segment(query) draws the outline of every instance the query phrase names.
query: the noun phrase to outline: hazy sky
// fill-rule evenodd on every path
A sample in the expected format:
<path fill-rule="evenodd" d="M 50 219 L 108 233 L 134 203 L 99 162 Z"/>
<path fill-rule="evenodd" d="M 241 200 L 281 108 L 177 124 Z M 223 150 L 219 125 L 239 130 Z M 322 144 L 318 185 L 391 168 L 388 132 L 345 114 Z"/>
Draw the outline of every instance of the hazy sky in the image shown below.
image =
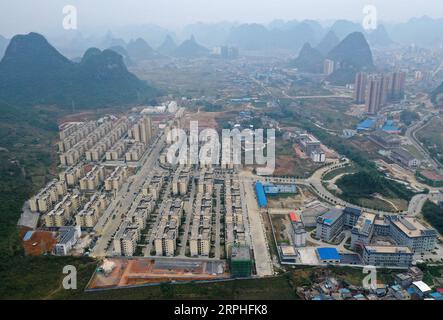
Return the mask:
<path fill-rule="evenodd" d="M 443 0 L 438 0 L 0 0 L 0 34 L 8 36 L 18 33 L 23 33 L 31 31 L 52 32 L 62 31 L 62 8 L 66 5 L 75 5 L 78 10 L 78 29 L 86 33 L 93 28 L 99 28 L 111 29 L 117 26 L 154 23 L 167 28 L 176 29 L 190 23 L 201 22 L 233 21 L 242 22 L 269 22 L 275 19 L 289 20 L 294 19 L 318 19 L 322 20 L 339 19 L 348 19 L 356 21 L 361 21 L 363 17 L 362 11 L 364 6 L 369 4 L 377 6 L 379 19 L 386 21 L 403 21 L 413 17 L 427 15 L 433 17 L 443 17 Z"/>

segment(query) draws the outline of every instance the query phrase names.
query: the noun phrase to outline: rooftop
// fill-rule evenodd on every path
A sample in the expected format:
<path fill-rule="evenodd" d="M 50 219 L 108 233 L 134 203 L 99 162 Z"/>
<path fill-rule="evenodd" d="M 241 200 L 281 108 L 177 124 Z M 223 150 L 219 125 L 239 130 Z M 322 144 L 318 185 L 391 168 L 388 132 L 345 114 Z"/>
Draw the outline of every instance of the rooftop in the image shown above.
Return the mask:
<path fill-rule="evenodd" d="M 342 216 L 343 212 L 343 210 L 334 208 L 331 208 L 330 210 L 318 218 L 317 222 L 322 223 L 327 225 L 331 225 Z"/>
<path fill-rule="evenodd" d="M 392 224 L 394 225 L 404 233 L 408 235 L 410 237 L 418 237 L 422 236 L 426 233 L 435 233 L 435 230 L 427 228 L 416 219 L 412 217 L 400 217 L 400 216 L 395 219 L 392 219 Z"/>
<path fill-rule="evenodd" d="M 365 246 L 365 249 L 374 253 L 382 253 L 389 254 L 400 253 L 411 254 L 412 252 L 409 247 L 403 246 L 374 246 L 370 245 L 372 246 Z"/>
<path fill-rule="evenodd" d="M 320 260 L 341 260 L 341 257 L 339 253 L 336 248 L 318 248 L 316 249 L 319 256 Z"/>

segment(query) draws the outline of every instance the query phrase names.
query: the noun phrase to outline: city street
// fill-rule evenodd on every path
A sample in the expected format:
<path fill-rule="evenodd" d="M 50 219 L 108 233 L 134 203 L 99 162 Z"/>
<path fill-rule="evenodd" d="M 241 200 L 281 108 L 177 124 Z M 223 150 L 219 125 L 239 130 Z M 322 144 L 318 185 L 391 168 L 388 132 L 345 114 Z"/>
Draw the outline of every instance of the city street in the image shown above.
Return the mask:
<path fill-rule="evenodd" d="M 107 209 L 96 225 L 95 230 L 100 236 L 92 252 L 91 256 L 96 257 L 101 257 L 108 256 L 112 250 L 112 244 L 111 246 L 112 237 L 118 229 L 122 221 L 122 217 L 129 212 L 133 204 L 140 200 L 141 194 L 140 190 L 152 171 L 152 169 L 159 156 L 164 144 L 164 136 L 162 134 L 154 143 L 152 148 L 147 155 L 142 161 L 142 166 L 139 172 L 126 183 L 122 187 L 117 193 L 115 199 Z M 112 218 L 115 213 L 116 217 Z"/>
<path fill-rule="evenodd" d="M 251 182 L 247 180 L 242 180 L 240 185 L 243 185 L 243 189 L 246 200 L 251 239 L 252 241 L 252 246 L 254 253 L 254 258 L 258 277 L 259 276 L 269 276 L 274 274 L 273 269 L 272 260 L 269 251 L 269 245 L 267 241 L 264 226 Z"/>

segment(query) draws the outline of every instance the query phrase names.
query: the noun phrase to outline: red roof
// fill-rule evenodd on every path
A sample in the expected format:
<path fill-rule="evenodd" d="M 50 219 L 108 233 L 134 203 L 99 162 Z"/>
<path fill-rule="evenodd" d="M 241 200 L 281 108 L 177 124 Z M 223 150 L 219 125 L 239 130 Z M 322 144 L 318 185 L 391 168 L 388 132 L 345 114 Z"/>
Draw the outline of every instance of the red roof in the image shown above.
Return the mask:
<path fill-rule="evenodd" d="M 292 213 L 289 213 L 290 220 L 293 222 L 297 222 L 298 220 L 298 219 L 295 213 L 294 212 L 290 212 Z"/>
<path fill-rule="evenodd" d="M 437 292 L 442 293 L 443 293 L 443 288 L 437 288 Z"/>

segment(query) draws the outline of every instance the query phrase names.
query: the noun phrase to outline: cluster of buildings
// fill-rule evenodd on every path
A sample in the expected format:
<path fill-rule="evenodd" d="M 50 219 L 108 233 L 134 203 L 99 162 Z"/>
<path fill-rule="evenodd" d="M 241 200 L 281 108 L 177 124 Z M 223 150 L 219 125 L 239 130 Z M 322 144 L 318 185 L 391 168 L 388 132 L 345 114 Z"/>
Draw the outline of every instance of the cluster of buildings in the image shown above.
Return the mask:
<path fill-rule="evenodd" d="M 403 148 L 401 139 L 398 135 L 401 131 L 400 126 L 393 120 L 387 120 L 382 117 L 370 117 L 358 124 L 357 131 L 362 132 L 367 132 L 367 138 L 381 148 L 379 153 L 389 158 L 393 161 L 406 168 L 413 169 L 420 167 L 422 161 L 404 147 Z"/>
<path fill-rule="evenodd" d="M 299 134 L 296 138 L 296 140 L 300 147 L 303 152 L 309 157 L 310 157 L 313 162 L 320 163 L 324 163 L 326 160 L 326 156 L 324 152 L 322 151 L 321 146 L 321 142 L 315 137 L 311 134 L 307 133 L 303 133 L 305 134 Z"/>
<path fill-rule="evenodd" d="M 98 142 L 91 148 L 85 152 L 85 157 L 87 161 L 93 162 L 97 162 L 101 161 L 108 151 L 114 146 L 117 141 L 120 141 L 121 137 L 127 133 L 129 125 L 129 120 L 126 118 L 121 118 L 113 123 L 113 127 L 111 131 Z"/>
<path fill-rule="evenodd" d="M 95 193 L 84 206 L 82 210 L 78 212 L 75 217 L 76 225 L 85 228 L 93 228 L 96 224 L 98 220 L 103 214 L 110 202 L 110 199 L 108 195 L 103 193 Z"/>
<path fill-rule="evenodd" d="M 147 116 L 142 116 L 133 126 L 128 132 L 129 143 L 126 150 L 125 157 L 126 162 L 136 162 L 140 161 L 142 157 L 153 137 L 153 133 L 152 124 L 151 118 Z"/>
<path fill-rule="evenodd" d="M 93 130 L 83 138 L 79 138 L 84 134 L 78 134 L 75 132 L 70 135 L 77 137 L 78 137 L 79 141 L 71 147 L 69 143 L 62 149 L 58 149 L 61 153 L 59 157 L 62 166 L 70 166 L 75 165 L 80 162 L 81 158 L 85 157 L 87 151 L 91 149 L 101 141 L 106 135 L 112 131 L 114 121 L 110 120 L 105 120 L 100 122 L 98 121 L 92 126 Z M 88 132 L 89 127 L 81 127 L 79 132 Z M 70 142 L 71 137 L 64 138 Z M 73 139 L 77 142 L 77 138 Z M 65 146 L 65 142 L 63 142 L 63 146 Z"/>
<path fill-rule="evenodd" d="M 113 249 L 114 255 L 121 256 L 133 256 L 136 251 L 138 242 L 141 240 L 141 232 L 146 228 L 148 220 L 155 207 L 155 201 L 149 196 L 147 197 L 142 197 L 136 206 L 133 206 L 131 210 L 122 222 L 113 239 Z"/>
<path fill-rule="evenodd" d="M 404 273 L 395 274 L 390 283 L 382 283 L 379 278 L 377 283 L 368 287 L 352 284 L 345 279 L 340 279 L 330 274 L 330 272 L 316 273 L 311 277 L 313 284 L 309 286 L 304 286 L 297 288 L 297 293 L 302 299 L 309 300 L 439 300 L 443 300 L 441 289 L 434 291 L 423 281 L 423 272 L 416 266 L 408 268 Z"/>
<path fill-rule="evenodd" d="M 367 265 L 406 267 L 412 264 L 414 253 L 420 253 L 431 252 L 435 247 L 437 239 L 437 232 L 433 229 L 427 228 L 414 217 L 395 215 L 382 217 L 377 214 L 362 211 L 354 208 L 347 207 L 344 209 L 333 208 L 317 218 L 317 222 L 316 237 L 326 242 L 330 242 L 346 228 L 351 229 L 351 249 L 360 254 L 363 263 Z M 381 238 L 382 245 L 377 244 Z"/>
<path fill-rule="evenodd" d="M 117 166 L 105 180 L 104 183 L 106 192 L 107 191 L 118 191 L 126 181 L 128 174 L 128 170 L 127 166 Z"/>
<path fill-rule="evenodd" d="M 405 78 L 406 76 L 404 72 L 395 72 L 387 74 L 368 74 L 360 71 L 356 76 L 354 88 L 354 99 L 357 104 L 365 104 L 369 114 L 377 114 L 380 109 L 388 102 L 393 101 L 398 101 L 403 99 L 405 90 Z"/>
<path fill-rule="evenodd" d="M 187 194 L 188 187 L 191 179 L 191 168 L 188 166 L 180 165 L 177 170 L 176 170 L 172 180 L 172 194 L 175 195 L 183 195 Z"/>
<path fill-rule="evenodd" d="M 152 125 L 150 117 L 142 116 L 116 118 L 112 116 L 107 116 L 96 121 L 69 123 L 61 126 L 58 146 L 62 171 L 58 174 L 58 179 L 54 179 L 28 201 L 29 206 L 27 215 L 38 216 L 34 225 L 28 226 L 36 230 L 39 226 L 50 232 L 61 233 L 65 228 L 75 226 L 90 231 L 97 223 L 109 205 L 114 194 L 122 188 L 130 173 L 127 165 L 124 161 L 125 152 L 136 144 L 142 144 L 141 150 L 137 155 L 137 161 L 142 156 L 152 137 Z M 66 239 L 66 235 L 55 239 Z M 131 214 L 131 218 L 135 219 L 137 215 Z M 65 251 L 58 249 L 58 254 Z"/>
<path fill-rule="evenodd" d="M 218 47 L 214 47 L 213 50 L 213 55 L 219 57 L 223 59 L 237 59 L 239 56 L 239 49 L 238 47 L 228 46 L 220 46 Z"/>
<path fill-rule="evenodd" d="M 209 256 L 210 251 L 211 247 L 211 241 L 212 219 L 213 215 L 212 196 L 212 192 L 202 193 L 197 193 L 194 205 L 192 219 L 191 233 L 189 241 L 190 249 L 191 256 Z"/>

